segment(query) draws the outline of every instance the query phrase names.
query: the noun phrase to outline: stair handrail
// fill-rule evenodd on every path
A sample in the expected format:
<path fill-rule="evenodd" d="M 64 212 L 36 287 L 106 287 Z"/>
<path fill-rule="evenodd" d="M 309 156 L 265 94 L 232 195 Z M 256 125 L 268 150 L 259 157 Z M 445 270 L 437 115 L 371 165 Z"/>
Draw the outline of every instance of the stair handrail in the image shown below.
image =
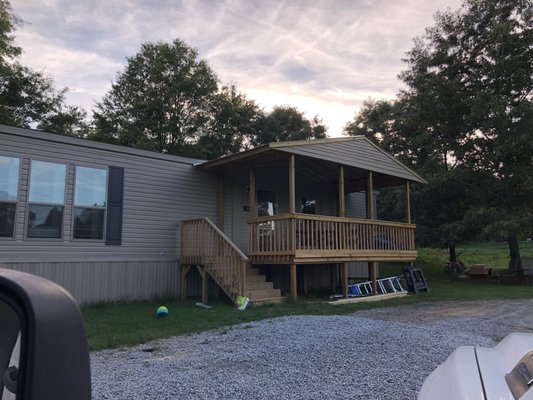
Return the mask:
<path fill-rule="evenodd" d="M 209 274 L 231 299 L 235 300 L 237 296 L 244 296 L 245 279 L 246 269 L 249 264 L 249 259 L 208 217 L 201 218 L 182 221 L 182 244 L 181 253 L 183 258 L 192 257 L 199 260 Z M 213 237 L 208 237 L 209 233 L 205 230 L 196 232 L 196 243 L 188 249 L 186 234 L 187 226 L 195 224 L 210 229 Z M 190 254 L 193 246 L 200 254 Z M 218 243 L 211 243 L 212 238 Z M 235 288 L 235 278 L 238 282 Z"/>

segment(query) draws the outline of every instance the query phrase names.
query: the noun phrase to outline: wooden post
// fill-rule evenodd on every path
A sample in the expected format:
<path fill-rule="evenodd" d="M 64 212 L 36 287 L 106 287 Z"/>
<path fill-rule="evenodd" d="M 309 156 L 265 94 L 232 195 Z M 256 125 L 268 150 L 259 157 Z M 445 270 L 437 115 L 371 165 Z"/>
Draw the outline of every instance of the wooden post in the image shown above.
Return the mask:
<path fill-rule="evenodd" d="M 250 180 L 248 188 L 248 198 L 249 202 L 248 204 L 248 208 L 250 212 L 248 219 L 252 219 L 257 217 L 257 213 L 255 210 L 256 205 L 255 196 L 256 192 L 255 187 L 255 174 L 254 167 L 250 167 Z M 255 228 L 257 224 L 248 224 L 248 251 L 252 250 L 256 250 L 257 232 Z"/>
<path fill-rule="evenodd" d="M 290 250 L 296 251 L 296 222 L 293 216 L 295 214 L 296 210 L 295 171 L 295 156 L 291 153 L 289 160 L 289 213 L 291 214 L 290 227 Z"/>
<path fill-rule="evenodd" d="M 372 171 L 369 171 L 367 181 L 366 199 L 367 215 L 367 219 L 374 219 L 375 214 L 374 210 L 373 193 L 373 175 Z M 378 294 L 377 289 L 377 263 L 372 261 L 369 265 L 370 274 L 370 278 L 372 282 L 372 286 L 373 294 L 376 295 Z"/>
<path fill-rule="evenodd" d="M 208 286 L 209 276 L 206 270 L 203 266 L 201 276 L 202 274 L 202 303 L 207 304 L 208 300 Z"/>
<path fill-rule="evenodd" d="M 187 293 L 187 279 L 188 273 L 191 267 L 190 265 L 181 265 L 181 291 L 180 296 L 183 301 L 186 297 Z"/>
<path fill-rule="evenodd" d="M 293 301 L 297 301 L 297 271 L 296 264 L 291 264 L 290 267 L 290 273 L 291 293 L 291 297 Z"/>
<path fill-rule="evenodd" d="M 371 265 L 371 274 L 372 286 L 373 294 L 376 295 L 378 294 L 377 285 L 378 267 L 378 263 L 376 262 L 372 262 Z"/>
<path fill-rule="evenodd" d="M 406 181 L 405 201 L 405 202 L 406 222 L 410 224 L 411 222 L 411 216 L 410 197 L 410 183 L 407 179 Z"/>
<path fill-rule="evenodd" d="M 224 189 L 223 182 L 224 178 L 223 174 L 219 174 L 218 179 L 218 226 L 221 231 L 224 232 L 224 217 L 225 219 L 224 210 Z"/>
<path fill-rule="evenodd" d="M 367 182 L 366 197 L 367 219 L 373 219 L 374 217 L 374 213 L 373 192 L 373 175 L 372 171 L 369 171 L 368 174 Z"/>
<path fill-rule="evenodd" d="M 339 190 L 338 188 L 339 195 L 339 216 L 341 217 L 345 217 L 345 194 L 344 173 L 344 167 L 340 164 L 339 171 Z"/>
<path fill-rule="evenodd" d="M 406 181 L 405 202 L 406 222 L 410 224 L 412 223 L 411 219 L 411 215 L 410 194 L 410 183 L 407 179 Z M 414 266 L 414 263 L 415 262 L 411 261 L 409 262 L 410 266 Z"/>
<path fill-rule="evenodd" d="M 335 274 L 336 264 L 329 264 L 331 265 L 330 270 L 330 274 L 331 292 L 334 293 L 335 293 L 336 289 L 336 283 Z"/>
<path fill-rule="evenodd" d="M 302 270 L 302 280 L 303 292 L 304 296 L 307 296 L 308 292 L 307 281 L 307 268 L 303 267 Z"/>
<path fill-rule="evenodd" d="M 255 177 L 255 172 L 253 168 L 253 167 L 250 168 L 249 183 L 249 202 L 250 218 L 255 218 L 257 217 L 256 208 L 256 198 Z"/>
<path fill-rule="evenodd" d="M 295 156 L 291 153 L 289 160 L 289 212 L 293 215 L 296 211 L 296 207 L 295 174 Z"/>
<path fill-rule="evenodd" d="M 343 296 L 346 300 L 348 297 L 348 267 L 347 263 L 342 263 L 341 266 L 341 276 Z"/>

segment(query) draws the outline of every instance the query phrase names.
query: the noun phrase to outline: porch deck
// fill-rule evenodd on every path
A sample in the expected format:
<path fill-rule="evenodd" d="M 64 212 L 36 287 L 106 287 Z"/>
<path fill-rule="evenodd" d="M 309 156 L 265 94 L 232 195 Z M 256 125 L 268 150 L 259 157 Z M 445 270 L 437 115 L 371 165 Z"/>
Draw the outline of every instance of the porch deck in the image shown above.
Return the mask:
<path fill-rule="evenodd" d="M 248 221 L 248 256 L 252 264 L 303 264 L 330 263 L 356 261 L 394 261 L 405 262 L 415 260 L 417 255 L 414 238 L 415 225 L 406 223 L 305 214 L 291 213 L 279 215 L 255 218 Z"/>

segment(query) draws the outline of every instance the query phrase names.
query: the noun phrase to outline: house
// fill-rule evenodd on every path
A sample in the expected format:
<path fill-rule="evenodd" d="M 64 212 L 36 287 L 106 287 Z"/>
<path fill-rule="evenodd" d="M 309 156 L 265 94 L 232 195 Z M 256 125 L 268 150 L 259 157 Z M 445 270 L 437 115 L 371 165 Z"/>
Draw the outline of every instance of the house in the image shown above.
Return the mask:
<path fill-rule="evenodd" d="M 147 298 L 159 295 L 184 295 L 202 292 L 204 299 L 210 291 L 221 289 L 229 296 L 246 295 L 256 302 L 278 301 L 282 292 L 290 292 L 295 298 L 298 290 L 306 292 L 308 286 L 340 286 L 345 292 L 348 276 L 367 271 L 367 264 L 375 282 L 378 261 L 414 261 L 416 254 L 408 200 L 404 222 L 376 221 L 374 195 L 379 188 L 398 185 L 405 187 L 408 199 L 410 182 L 425 182 L 422 178 L 363 137 L 354 137 L 270 144 L 212 161 L 195 160 L 24 129 L 0 125 L 0 267 L 20 270 L 43 276 L 64 286 L 81 303 L 121 299 Z"/>

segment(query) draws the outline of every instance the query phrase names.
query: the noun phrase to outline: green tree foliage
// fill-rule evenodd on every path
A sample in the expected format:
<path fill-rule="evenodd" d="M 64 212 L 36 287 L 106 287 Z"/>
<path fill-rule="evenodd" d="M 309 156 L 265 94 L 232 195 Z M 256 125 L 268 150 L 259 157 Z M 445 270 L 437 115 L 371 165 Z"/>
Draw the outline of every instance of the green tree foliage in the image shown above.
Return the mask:
<path fill-rule="evenodd" d="M 233 85 L 219 87 L 217 77 L 205 61 L 199 60 L 197 51 L 179 39 L 169 43 L 143 44 L 139 53 L 128 59 L 127 66 L 94 111 L 94 131 L 89 137 L 96 140 L 172 154 L 177 154 L 205 159 L 211 159 L 237 152 L 248 147 L 275 141 L 309 139 L 325 137 L 326 129 L 317 117 L 311 120 L 306 119 L 303 113 L 292 107 L 277 107 L 267 114 Z"/>
<path fill-rule="evenodd" d="M 250 100 L 243 94 L 239 92 L 234 85 L 222 87 L 220 91 L 212 97 L 210 104 L 210 109 L 211 117 L 204 132 L 199 138 L 197 142 L 192 146 L 189 154 L 204 159 L 212 159 L 238 152 L 247 146 L 248 138 L 256 136 L 259 126 L 258 122 L 263 113 L 254 101 Z"/>
<path fill-rule="evenodd" d="M 306 118 L 302 112 L 291 106 L 276 106 L 272 111 L 261 116 L 258 121 L 258 129 L 255 135 L 250 138 L 250 143 L 255 146 L 272 142 L 288 141 L 293 140 L 306 140 L 317 139 L 326 137 L 327 128 L 323 125 L 321 120 L 317 116 L 310 120 Z"/>
<path fill-rule="evenodd" d="M 408 87 L 398 95 L 396 102 L 368 102 L 354 122 L 346 128 L 347 132 L 367 134 L 415 167 L 431 181 L 433 177 L 439 186 L 430 189 L 442 196 L 423 195 L 424 189 L 418 190 L 422 203 L 415 206 L 433 210 L 433 224 L 438 223 L 442 236 L 468 238 L 475 226 L 478 233 L 503 235 L 508 238 L 511 258 L 510 267 L 517 266 L 519 258 L 517 235 L 530 235 L 533 222 L 533 94 L 533 3 L 528 0 L 466 0 L 460 11 L 439 13 L 435 16 L 435 26 L 427 29 L 425 35 L 416 39 L 413 49 L 406 55 L 407 69 L 400 76 Z"/>
<path fill-rule="evenodd" d="M 172 154 L 183 154 L 207 129 L 212 118 L 211 109 L 218 88 L 217 77 L 205 61 L 198 60 L 198 52 L 180 40 L 175 40 L 171 43 L 143 44 L 139 53 L 127 59 L 128 63 L 124 71 L 120 74 L 110 90 L 96 107 L 94 112 L 95 132 L 93 138 L 128 146 Z"/>
<path fill-rule="evenodd" d="M 14 33 L 16 26 L 20 21 L 13 13 L 10 4 L 7 0 L 0 0 L 0 123 L 20 127 L 35 127 L 57 133 L 77 136 L 83 134 L 85 127 L 84 120 L 86 116 L 85 112 L 77 107 L 65 105 L 65 97 L 66 89 L 59 90 L 55 88 L 53 79 L 20 64 L 17 59 L 23 50 L 14 42 Z"/>

